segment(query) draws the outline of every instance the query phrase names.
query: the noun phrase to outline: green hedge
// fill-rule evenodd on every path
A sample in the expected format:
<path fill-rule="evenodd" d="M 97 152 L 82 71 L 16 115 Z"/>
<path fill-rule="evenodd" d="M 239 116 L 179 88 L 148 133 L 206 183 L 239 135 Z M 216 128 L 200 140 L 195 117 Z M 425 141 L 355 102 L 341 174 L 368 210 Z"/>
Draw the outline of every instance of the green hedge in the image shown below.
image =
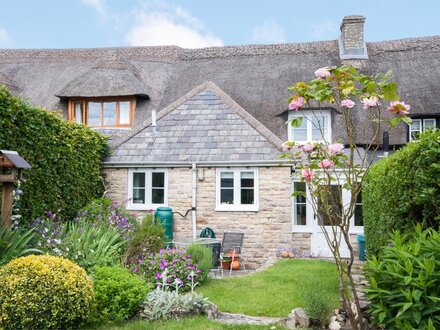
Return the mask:
<path fill-rule="evenodd" d="M 82 125 L 67 122 L 57 113 L 37 108 L 18 98 L 11 95 L 4 86 L 0 85 L 0 149 L 17 150 L 21 156 L 31 164 L 32 169 L 25 171 L 25 182 L 21 188 L 24 194 L 20 202 L 20 213 L 26 221 L 30 221 L 50 210 L 67 217 L 72 217 L 91 199 L 102 195 L 104 189 L 102 171 L 102 161 L 108 150 L 107 139 L 100 134 Z"/>
<path fill-rule="evenodd" d="M 381 247 L 386 245 L 390 233 L 394 230 L 404 231 L 409 228 L 413 228 L 413 223 L 421 223 L 427 227 L 439 228 L 440 215 L 440 130 L 425 132 L 419 141 L 411 143 L 394 154 L 373 165 L 365 179 L 365 184 L 363 190 L 363 207 L 367 254 L 372 255 L 377 255 Z"/>

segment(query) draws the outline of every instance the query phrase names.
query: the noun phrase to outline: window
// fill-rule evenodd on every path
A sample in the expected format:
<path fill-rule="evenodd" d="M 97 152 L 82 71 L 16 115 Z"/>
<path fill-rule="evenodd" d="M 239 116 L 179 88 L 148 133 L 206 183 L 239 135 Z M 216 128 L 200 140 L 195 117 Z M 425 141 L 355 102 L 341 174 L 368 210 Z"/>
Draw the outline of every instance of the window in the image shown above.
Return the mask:
<path fill-rule="evenodd" d="M 436 119 L 434 118 L 426 118 L 422 119 L 412 119 L 412 123 L 409 126 L 409 141 L 413 141 L 418 139 L 421 133 L 426 130 L 436 128 Z"/>
<path fill-rule="evenodd" d="M 294 182 L 294 192 L 299 192 L 303 193 L 298 195 L 294 196 L 294 225 L 298 225 L 303 226 L 307 225 L 307 202 L 305 194 L 306 194 L 306 183 L 304 182 Z"/>
<path fill-rule="evenodd" d="M 131 97 L 119 97 L 117 98 L 111 98 L 99 99 L 95 98 L 83 99 L 74 99 L 69 101 L 69 120 L 78 123 L 86 124 L 91 127 L 131 127 L 135 106 L 135 99 Z"/>
<path fill-rule="evenodd" d="M 356 198 L 356 203 L 354 213 L 354 225 L 357 226 L 364 226 L 363 216 L 362 205 L 362 192 L 359 192 Z"/>
<path fill-rule="evenodd" d="M 334 216 L 335 225 L 340 222 L 341 217 L 343 209 L 342 198 L 342 187 L 339 185 L 331 185 L 329 191 L 327 191 L 327 187 L 323 185 L 323 191 L 319 195 L 317 199 L 318 203 L 318 226 L 328 226 L 332 225 L 332 221 L 328 214 L 333 214 Z"/>
<path fill-rule="evenodd" d="M 289 112 L 288 131 L 288 139 L 292 141 L 299 142 L 318 142 L 326 140 L 327 141 L 331 141 L 331 118 L 330 111 L 322 110 L 318 111 L 310 110 L 295 112 L 291 111 Z M 295 127 L 290 125 L 291 120 L 298 117 L 302 117 L 301 127 Z"/>
<path fill-rule="evenodd" d="M 221 211 L 258 211 L 258 173 L 257 169 L 248 169 L 239 168 L 235 169 L 217 169 L 217 191 L 216 210 Z"/>
<path fill-rule="evenodd" d="M 167 205 L 167 170 L 145 169 L 135 169 L 129 171 L 128 209 L 137 210 L 143 210 L 154 209 L 157 207 Z"/>

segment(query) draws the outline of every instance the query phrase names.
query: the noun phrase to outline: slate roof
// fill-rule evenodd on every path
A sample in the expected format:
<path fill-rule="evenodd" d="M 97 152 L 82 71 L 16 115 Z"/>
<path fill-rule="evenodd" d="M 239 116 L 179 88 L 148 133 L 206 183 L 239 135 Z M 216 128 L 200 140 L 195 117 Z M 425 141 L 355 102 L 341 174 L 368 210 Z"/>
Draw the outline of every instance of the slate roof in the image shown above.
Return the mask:
<path fill-rule="evenodd" d="M 274 160 L 279 156 L 282 141 L 248 113 L 211 82 L 207 82 L 198 86 L 171 105 L 160 111 L 157 115 L 157 126 L 152 126 L 150 120 L 136 132 L 117 141 L 114 145 L 114 150 L 111 156 L 106 160 L 105 164 L 126 163 L 171 162 L 188 162 L 247 161 Z"/>

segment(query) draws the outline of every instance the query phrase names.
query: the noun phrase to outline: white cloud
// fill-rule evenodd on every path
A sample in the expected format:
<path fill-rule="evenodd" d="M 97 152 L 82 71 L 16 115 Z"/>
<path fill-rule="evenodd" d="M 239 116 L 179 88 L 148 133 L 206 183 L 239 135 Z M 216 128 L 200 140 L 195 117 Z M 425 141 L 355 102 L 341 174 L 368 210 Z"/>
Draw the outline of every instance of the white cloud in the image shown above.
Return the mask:
<path fill-rule="evenodd" d="M 107 9 L 106 4 L 104 0 L 81 0 L 82 3 L 89 6 L 93 7 L 98 13 L 99 14 L 103 15 L 106 13 Z"/>
<path fill-rule="evenodd" d="M 212 35 L 197 18 L 192 15 L 180 6 L 168 4 L 164 2 L 157 2 L 153 4 L 145 4 L 138 10 L 135 13 L 134 23 L 127 34 L 126 39 L 130 46 L 143 46 L 174 45 L 186 48 L 198 48 L 214 46 L 224 46 L 221 39 Z"/>
<path fill-rule="evenodd" d="M 337 37 L 338 30 L 337 26 L 333 21 L 329 20 L 326 20 L 316 24 L 309 24 L 313 38 L 322 40 L 327 39 L 333 39 Z"/>
<path fill-rule="evenodd" d="M 252 35 L 254 41 L 260 43 L 285 43 L 284 29 L 272 18 L 264 20 L 262 25 L 255 26 L 253 32 L 253 37 Z"/>
<path fill-rule="evenodd" d="M 6 46 L 8 45 L 10 40 L 7 31 L 4 29 L 0 28 L 0 46 Z"/>

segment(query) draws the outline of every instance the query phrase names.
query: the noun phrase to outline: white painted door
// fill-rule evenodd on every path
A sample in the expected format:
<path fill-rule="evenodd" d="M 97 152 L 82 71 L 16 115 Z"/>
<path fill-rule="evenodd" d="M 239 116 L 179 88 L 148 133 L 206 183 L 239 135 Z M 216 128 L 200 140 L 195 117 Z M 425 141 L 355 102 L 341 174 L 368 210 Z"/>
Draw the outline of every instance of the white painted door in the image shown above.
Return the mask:
<path fill-rule="evenodd" d="M 307 223 L 311 224 L 311 252 L 313 256 L 320 257 L 332 257 L 332 254 L 328 245 L 324 232 L 325 229 L 332 241 L 335 235 L 330 224 L 330 219 L 321 211 L 322 207 L 322 201 L 318 201 L 318 213 L 311 212 Z M 350 201 L 350 192 L 335 184 L 331 186 L 331 195 L 328 200 L 333 202 L 336 207 L 333 211 L 339 213 L 341 212 L 343 207 Z M 349 257 L 349 250 L 343 237 L 340 237 L 341 244 L 340 245 L 340 253 L 342 257 Z M 341 235 L 340 230 L 335 233 L 338 238 Z"/>

